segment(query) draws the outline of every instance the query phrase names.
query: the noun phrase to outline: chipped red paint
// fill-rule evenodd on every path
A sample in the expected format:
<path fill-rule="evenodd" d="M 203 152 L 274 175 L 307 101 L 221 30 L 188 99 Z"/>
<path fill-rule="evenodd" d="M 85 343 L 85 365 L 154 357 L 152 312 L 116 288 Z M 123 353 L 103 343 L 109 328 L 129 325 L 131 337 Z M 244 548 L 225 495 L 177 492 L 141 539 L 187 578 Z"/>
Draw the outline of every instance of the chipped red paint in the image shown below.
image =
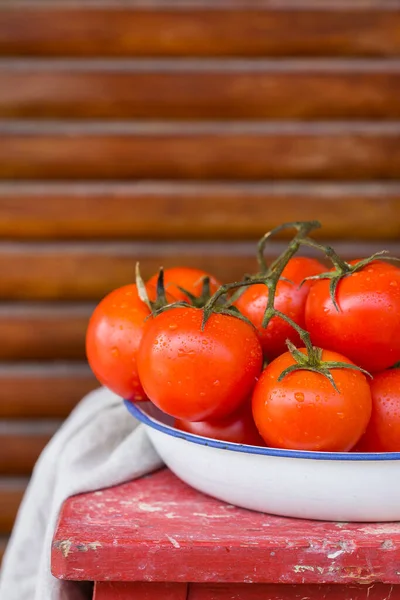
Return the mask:
<path fill-rule="evenodd" d="M 273 516 L 240 509 L 201 494 L 180 481 L 169 470 L 165 469 L 154 474 L 120 486 L 71 498 L 64 504 L 54 538 L 52 552 L 52 571 L 56 577 L 75 580 L 168 582 L 302 584 L 353 584 L 363 584 L 363 590 L 370 590 L 369 600 L 389 598 L 397 600 L 400 581 L 400 523 L 372 524 L 349 524 L 299 520 Z M 217 600 L 225 598 L 223 588 L 214 588 Z M 390 585 L 382 588 L 387 595 L 380 595 L 380 588 L 373 585 L 379 581 Z M 202 600 L 202 595 L 194 595 L 193 600 Z M 202 588 L 190 587 L 199 594 Z M 354 600 L 368 597 L 358 595 Z M 325 598 L 340 598 L 334 595 Z M 298 598 L 292 594 L 287 598 Z"/>

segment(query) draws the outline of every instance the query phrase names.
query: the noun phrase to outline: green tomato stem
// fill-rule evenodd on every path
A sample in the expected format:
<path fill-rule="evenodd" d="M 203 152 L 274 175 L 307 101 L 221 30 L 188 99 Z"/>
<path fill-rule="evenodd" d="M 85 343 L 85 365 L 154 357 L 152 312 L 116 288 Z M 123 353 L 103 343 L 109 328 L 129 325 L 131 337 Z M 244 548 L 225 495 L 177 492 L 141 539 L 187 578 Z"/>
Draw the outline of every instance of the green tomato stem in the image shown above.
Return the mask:
<path fill-rule="evenodd" d="M 274 304 L 277 286 L 282 277 L 282 273 L 289 261 L 303 245 L 322 251 L 333 264 L 336 270 L 307 279 L 317 279 L 326 278 L 330 279 L 330 291 L 335 307 L 339 310 L 335 297 L 336 288 L 341 278 L 374 260 L 376 255 L 359 263 L 355 266 L 349 264 L 336 254 L 332 247 L 323 245 L 308 237 L 309 232 L 321 226 L 318 221 L 296 222 L 286 223 L 277 227 L 263 236 L 258 243 L 257 252 L 257 257 L 260 273 L 254 276 L 248 276 L 242 281 L 221 286 L 205 305 L 202 326 L 204 328 L 210 315 L 217 310 L 217 305 L 221 298 L 232 290 L 237 290 L 231 299 L 231 304 L 245 288 L 255 284 L 265 284 L 268 289 L 268 300 L 261 327 L 266 328 L 273 317 L 278 317 L 287 322 L 298 334 L 306 347 L 306 354 L 300 352 L 290 340 L 286 341 L 288 349 L 296 363 L 283 371 L 279 378 L 279 382 L 289 374 L 298 370 L 308 370 L 319 374 L 327 378 L 338 393 L 339 392 L 331 372 L 332 369 L 342 368 L 358 370 L 369 376 L 370 374 L 357 366 L 346 363 L 329 361 L 325 363 L 322 359 L 322 349 L 313 346 L 308 332 L 302 328 L 289 317 L 283 313 L 275 309 Z M 266 245 L 272 236 L 288 228 L 297 230 L 296 234 L 289 243 L 285 251 L 268 267 L 264 255 Z"/>
<path fill-rule="evenodd" d="M 277 316 L 282 318 L 292 326 L 298 333 L 309 351 L 313 350 L 308 332 L 304 330 L 300 327 L 289 317 L 278 311 L 274 308 L 274 302 L 278 283 L 281 278 L 282 273 L 289 261 L 297 252 L 309 233 L 320 226 L 319 221 L 309 221 L 307 222 L 296 222 L 286 223 L 275 228 L 264 235 L 259 242 L 257 255 L 261 273 L 252 277 L 246 278 L 242 281 L 221 286 L 205 306 L 202 327 L 204 328 L 208 319 L 222 296 L 233 290 L 241 290 L 255 284 L 263 284 L 267 286 L 268 290 L 268 299 L 262 325 L 265 329 L 273 317 Z M 272 236 L 286 229 L 296 229 L 297 233 L 291 241 L 286 249 L 273 263 L 268 269 L 264 257 L 265 248 L 267 243 Z"/>

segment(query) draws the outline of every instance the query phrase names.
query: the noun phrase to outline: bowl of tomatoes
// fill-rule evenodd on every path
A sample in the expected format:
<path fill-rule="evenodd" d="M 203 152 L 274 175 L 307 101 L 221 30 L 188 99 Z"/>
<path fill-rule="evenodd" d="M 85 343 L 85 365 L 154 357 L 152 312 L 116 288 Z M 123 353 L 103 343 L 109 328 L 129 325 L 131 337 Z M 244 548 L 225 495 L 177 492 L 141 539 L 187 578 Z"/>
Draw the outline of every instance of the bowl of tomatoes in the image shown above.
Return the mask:
<path fill-rule="evenodd" d="M 89 323 L 86 342 L 88 360 L 99 381 L 123 398 L 129 411 L 142 422 L 162 459 L 184 481 L 203 492 L 245 508 L 294 517 L 346 521 L 400 521 L 400 277 L 400 269 L 381 254 L 346 262 L 329 247 L 322 246 L 309 236 L 316 222 L 283 224 L 272 233 L 290 227 L 297 231 L 282 254 L 269 266 L 262 257 L 271 234 L 266 234 L 258 244 L 258 271 L 235 282 L 222 285 L 213 275 L 189 267 L 163 270 L 144 283 L 138 271 L 136 283 L 113 291 L 98 304 Z M 330 267 L 314 258 L 296 254 L 303 245 L 322 250 L 331 261 Z"/>

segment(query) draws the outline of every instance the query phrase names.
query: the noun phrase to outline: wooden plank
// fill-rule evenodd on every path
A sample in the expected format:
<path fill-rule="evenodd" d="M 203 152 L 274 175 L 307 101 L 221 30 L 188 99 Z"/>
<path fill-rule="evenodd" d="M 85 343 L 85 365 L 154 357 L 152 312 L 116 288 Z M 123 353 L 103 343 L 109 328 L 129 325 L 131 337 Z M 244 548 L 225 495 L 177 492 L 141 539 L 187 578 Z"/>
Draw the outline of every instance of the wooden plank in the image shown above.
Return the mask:
<path fill-rule="evenodd" d="M 123 183 L 119 182 L 79 183 L 0 183 L 0 237 L 4 239 L 125 239 L 189 240 L 212 239 L 256 239 L 280 223 L 294 220 L 319 219 L 324 228 L 315 235 L 332 239 L 375 240 L 398 240 L 400 233 L 400 185 L 396 183 L 345 184 L 341 183 L 268 183 L 188 182 L 157 182 Z"/>
<path fill-rule="evenodd" d="M 161 265 L 165 268 L 180 265 L 198 267 L 212 273 L 220 280 L 227 282 L 235 281 L 246 273 L 256 271 L 255 242 L 163 243 L 150 242 L 134 243 L 105 243 L 54 244 L 50 243 L 20 244 L 0 243 L 0 279 L 2 283 L 0 293 L 0 300 L 97 300 L 113 289 L 134 281 L 135 262 L 140 261 L 143 277 L 147 278 L 156 272 Z M 368 242 L 357 244 L 349 242 L 338 242 L 333 245 L 344 258 L 355 258 L 385 249 L 395 256 L 400 254 L 400 242 Z M 271 259 L 277 256 L 285 247 L 285 243 L 271 243 L 265 255 Z M 306 249 L 302 254 L 309 254 Z"/>
<path fill-rule="evenodd" d="M 352 180 L 397 179 L 400 174 L 400 122 L 373 123 L 369 122 L 306 123 L 300 122 L 264 122 L 144 123 L 131 122 L 103 123 L 56 122 L 34 123 L 9 121 L 0 125 L 0 178 L 37 179 L 121 179 L 142 178 L 165 179 L 171 178 L 208 180 L 215 179 L 256 180 L 268 178 L 279 179 L 331 179 Z"/>
<path fill-rule="evenodd" d="M 277 119 L 281 118 L 318 119 L 368 118 L 391 119 L 400 117 L 400 61 L 332 61 L 328 60 L 226 61 L 136 61 L 27 61 L 0 61 L 0 118 L 35 118 L 188 119 Z"/>
<path fill-rule="evenodd" d="M 22 363 L 0 364 L 0 419 L 65 419 L 78 402 L 89 392 L 99 386 L 90 369 L 85 363 Z M 58 332 L 54 337 L 55 341 L 61 344 L 63 340 Z M 36 341 L 38 346 L 42 346 L 42 340 L 38 337 Z M 7 341 L 6 345 L 10 343 L 10 338 L 4 337 Z"/>
<path fill-rule="evenodd" d="M 332 585 L 302 585 L 234 583 L 230 584 L 191 584 L 187 600 L 231 600 L 235 599 L 246 600 L 301 600 L 306 599 L 311 600 L 400 600 L 400 586 L 394 586 L 389 584 L 373 583 L 369 585 L 342 585 L 338 584 Z M 116 593 L 118 590 L 118 584 L 114 584 Z M 117 594 L 114 599 L 119 600 Z M 114 597 L 109 595 L 110 599 Z"/>
<path fill-rule="evenodd" d="M 11 532 L 16 515 L 28 482 L 28 479 L 18 478 L 0 478 L 0 535 L 9 534 Z"/>
<path fill-rule="evenodd" d="M 5 3 L 1 6 L 0 31 L 0 53 L 4 55 L 37 56 L 288 56 L 383 56 L 398 55 L 400 51 L 400 15 L 396 1 L 374 0 L 369 2 L 354 0 L 350 3 L 333 1 L 270 2 L 228 1 L 177 2 L 158 0 L 152 3 L 128 2 L 16 2 Z"/>
<path fill-rule="evenodd" d="M 88 493 L 70 498 L 64 503 L 52 544 L 52 573 L 63 579 L 123 581 L 236 583 L 317 584 L 371 584 L 377 581 L 398 586 L 400 582 L 398 563 L 400 556 L 400 524 L 340 524 L 279 517 L 237 508 L 200 493 L 179 480 L 166 468 L 151 476 L 104 490 L 99 494 Z M 232 524 L 236 522 L 241 524 L 233 531 Z"/>
<path fill-rule="evenodd" d="M 41 306 L 31 305 L 0 305 L 0 327 L 3 339 L 7 340 L 7 344 L 2 344 L 0 348 L 0 360 L 21 360 L 42 359 L 49 360 L 85 358 L 85 333 L 88 321 L 94 307 L 93 305 L 66 305 L 45 305 Z"/>
<path fill-rule="evenodd" d="M 37 459 L 44 448 L 58 428 L 60 423 L 58 421 L 26 422 L 5 421 L 0 421 L 0 446 L 2 449 L 0 456 L 0 475 L 25 476 L 30 474 Z"/>

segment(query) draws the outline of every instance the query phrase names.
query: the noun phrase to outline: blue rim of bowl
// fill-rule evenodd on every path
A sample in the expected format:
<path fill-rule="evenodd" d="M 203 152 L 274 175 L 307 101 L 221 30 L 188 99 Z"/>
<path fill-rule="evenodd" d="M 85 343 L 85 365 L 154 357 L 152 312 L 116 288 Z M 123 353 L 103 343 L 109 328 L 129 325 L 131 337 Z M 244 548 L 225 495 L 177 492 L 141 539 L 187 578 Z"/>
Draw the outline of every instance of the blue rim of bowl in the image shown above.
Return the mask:
<path fill-rule="evenodd" d="M 200 445 L 225 450 L 250 454 L 272 456 L 286 458 L 309 459 L 313 460 L 368 461 L 400 460 L 400 452 L 386 453 L 324 452 L 299 451 L 244 445 L 220 441 L 180 431 L 171 426 L 163 423 L 156 418 L 151 416 L 146 413 L 145 407 L 151 405 L 150 401 L 134 404 L 128 401 L 124 400 L 125 406 L 132 415 L 145 425 L 172 437 L 179 438 Z"/>

